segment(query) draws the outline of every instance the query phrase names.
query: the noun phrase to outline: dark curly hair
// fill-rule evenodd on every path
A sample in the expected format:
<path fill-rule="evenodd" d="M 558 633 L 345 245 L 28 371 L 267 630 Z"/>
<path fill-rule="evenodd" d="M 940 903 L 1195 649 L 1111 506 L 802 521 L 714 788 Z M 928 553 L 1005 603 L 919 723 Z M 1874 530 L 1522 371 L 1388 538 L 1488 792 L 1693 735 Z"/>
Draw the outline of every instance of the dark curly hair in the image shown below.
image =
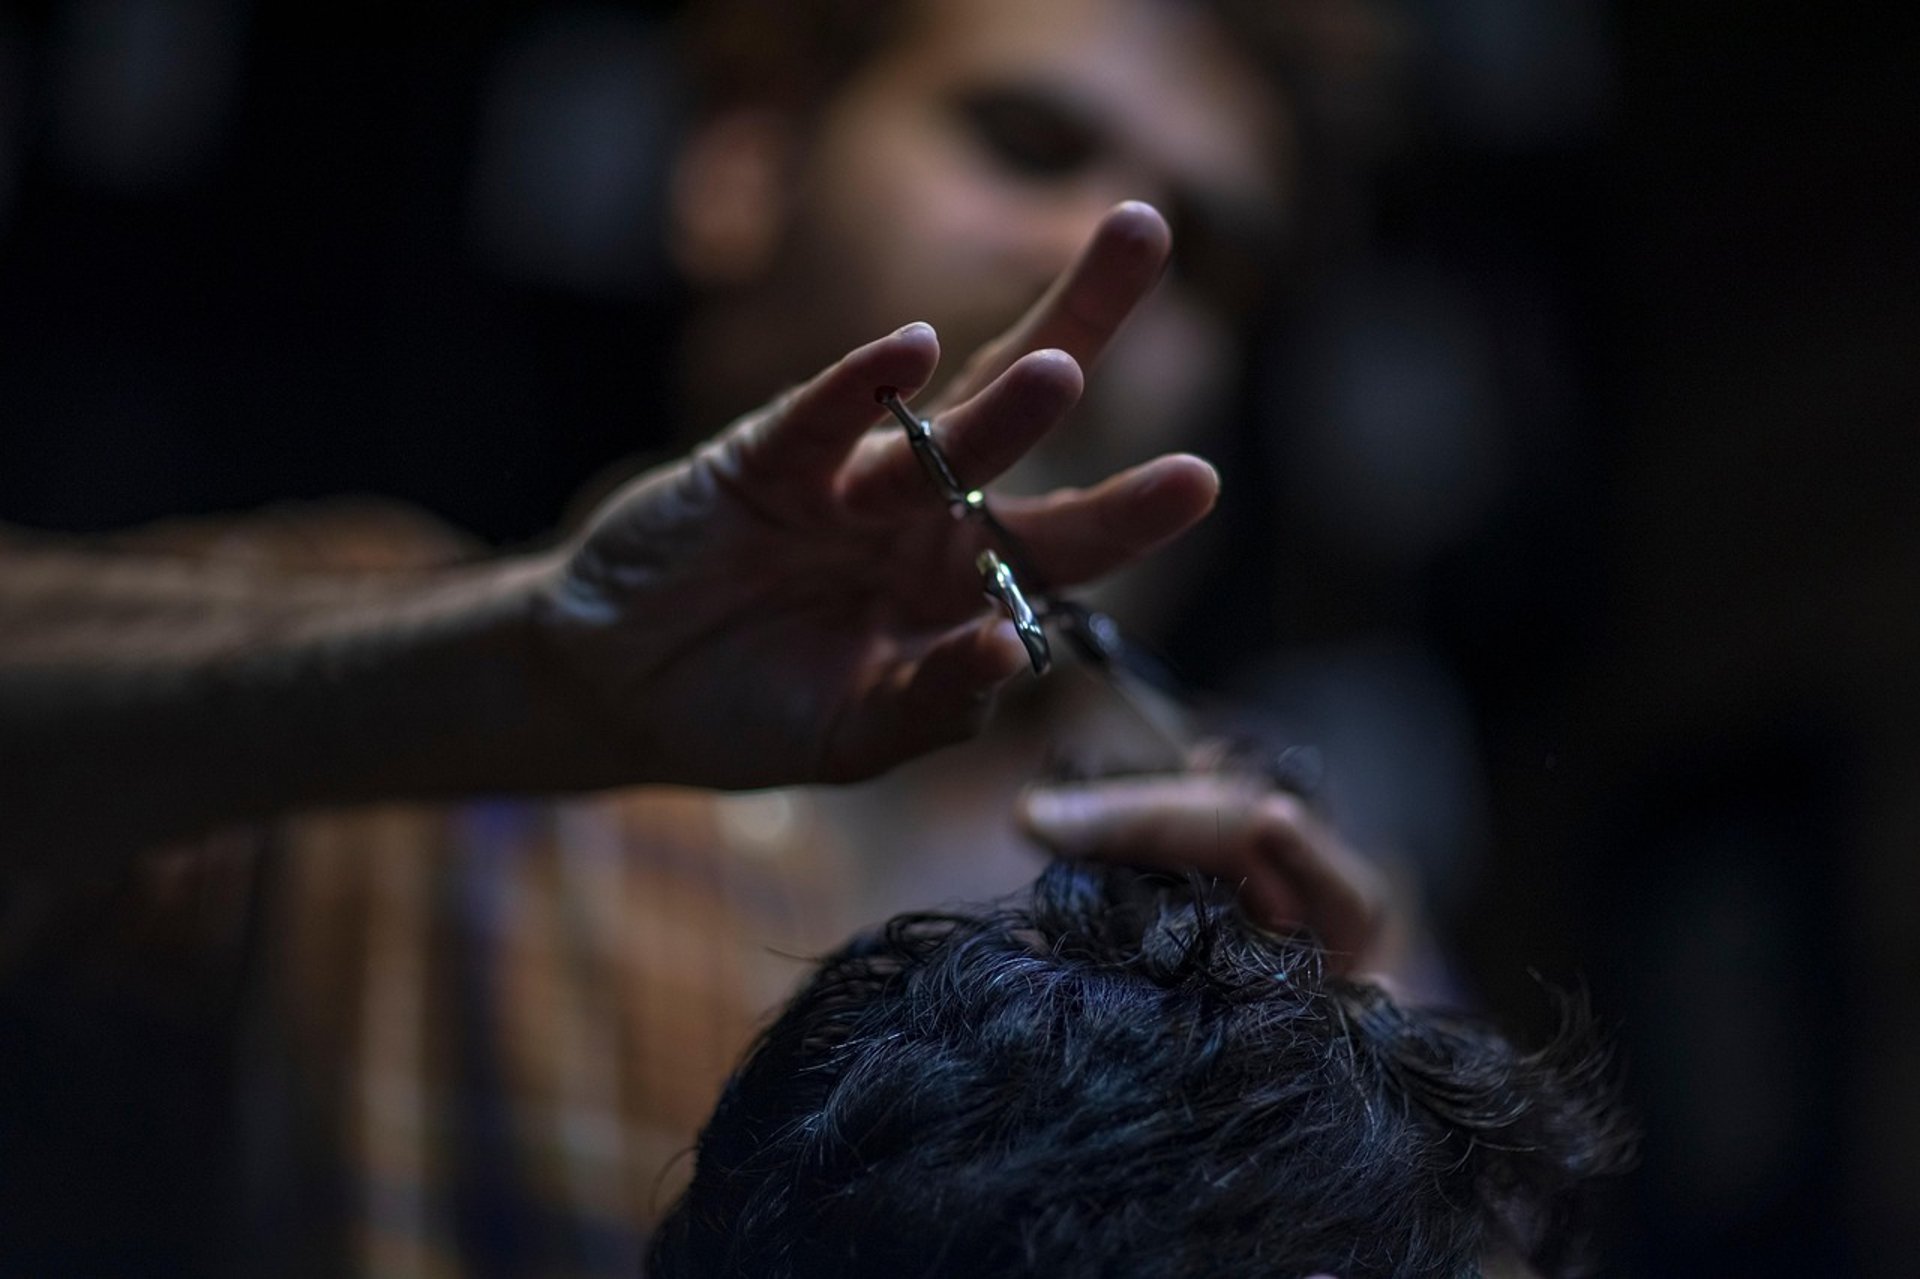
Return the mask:
<path fill-rule="evenodd" d="M 907 914 L 830 957 L 753 1048 L 700 1137 L 694 1181 L 656 1236 L 648 1272 L 659 1279 L 1046 1276 L 1050 1279 L 1171 1279 L 1189 1276 L 1473 1276 L 1486 1257 L 1523 1257 L 1546 1276 L 1579 1273 L 1587 1202 L 1596 1179 L 1624 1168 L 1632 1146 L 1582 1001 L 1567 1000 L 1563 1033 L 1544 1051 L 1525 1054 L 1474 1020 L 1398 1006 L 1372 984 L 1329 979 L 1315 945 L 1251 928 L 1219 888 L 1125 870 L 1055 863 L 1021 903 L 978 914 Z"/>

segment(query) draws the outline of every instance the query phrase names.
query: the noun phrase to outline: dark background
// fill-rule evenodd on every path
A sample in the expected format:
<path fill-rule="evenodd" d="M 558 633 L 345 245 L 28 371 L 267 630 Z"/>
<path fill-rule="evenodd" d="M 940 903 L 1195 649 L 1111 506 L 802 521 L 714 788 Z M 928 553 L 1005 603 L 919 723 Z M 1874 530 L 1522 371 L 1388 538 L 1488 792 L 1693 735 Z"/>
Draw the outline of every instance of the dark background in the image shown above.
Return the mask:
<path fill-rule="evenodd" d="M 1526 1020 L 1546 1006 L 1527 969 L 1585 982 L 1619 1038 L 1649 1135 L 1644 1166 L 1619 1203 L 1614 1262 L 1629 1275 L 1908 1275 L 1920 1243 L 1920 931 L 1913 908 L 1920 837 L 1920 422 L 1920 217 L 1914 47 L 1893 9 L 1615 0 L 1428 0 L 1405 8 L 1416 41 L 1397 145 L 1365 191 L 1352 250 L 1304 295 L 1249 382 L 1251 406 L 1234 465 L 1271 471 L 1223 516 L 1247 550 L 1211 584 L 1216 613 L 1174 650 L 1205 679 L 1258 651 L 1372 641 L 1415 652 L 1458 693 L 1480 763 L 1479 851 L 1438 906 L 1439 923 L 1490 1003 Z M 393 495 L 506 545 L 546 533 L 581 483 L 623 455 L 667 448 L 675 289 L 654 248 L 675 93 L 653 6 L 403 3 L 364 9 L 201 0 L 67 0 L 0 9 L 0 521 L 75 532 L 353 491 Z"/>

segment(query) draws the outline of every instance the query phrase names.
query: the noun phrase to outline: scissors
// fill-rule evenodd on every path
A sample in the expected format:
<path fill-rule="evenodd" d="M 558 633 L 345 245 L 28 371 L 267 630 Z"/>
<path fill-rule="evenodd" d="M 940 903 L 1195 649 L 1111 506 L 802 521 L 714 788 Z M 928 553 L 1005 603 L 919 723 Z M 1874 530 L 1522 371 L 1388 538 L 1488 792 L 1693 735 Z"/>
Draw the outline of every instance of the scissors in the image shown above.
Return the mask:
<path fill-rule="evenodd" d="M 931 486 L 944 499 L 953 518 L 980 524 L 998 548 L 983 550 L 976 560 L 984 591 L 1012 621 L 1036 677 L 1046 674 L 1054 663 L 1047 628 L 1051 623 L 1075 654 L 1172 751 L 1172 767 L 1183 770 L 1194 759 L 1200 738 L 1189 709 L 1198 699 L 1167 665 L 1127 637 L 1112 617 L 1047 588 L 1023 542 L 993 512 L 983 490 L 962 486 L 936 441 L 930 420 L 916 416 L 893 388 L 881 388 L 875 397 L 898 421 Z M 1227 755 L 1219 766 L 1258 773 L 1272 784 L 1310 799 L 1321 789 L 1325 769 L 1318 748 L 1295 745 L 1270 755 L 1259 742 L 1246 739 L 1226 743 Z"/>
<path fill-rule="evenodd" d="M 1011 620 L 1036 676 L 1047 674 L 1054 660 L 1046 625 L 1051 624 L 1079 658 L 1125 701 L 1183 761 L 1196 740 L 1180 707 L 1189 694 L 1167 667 L 1128 639 L 1113 618 L 1046 588 L 1024 543 L 994 513 L 983 490 L 962 487 L 934 437 L 931 421 L 914 414 L 892 388 L 881 388 L 876 397 L 899 422 L 924 473 L 955 519 L 974 522 L 984 528 L 998 549 L 983 550 L 976 562 L 985 591 Z"/>

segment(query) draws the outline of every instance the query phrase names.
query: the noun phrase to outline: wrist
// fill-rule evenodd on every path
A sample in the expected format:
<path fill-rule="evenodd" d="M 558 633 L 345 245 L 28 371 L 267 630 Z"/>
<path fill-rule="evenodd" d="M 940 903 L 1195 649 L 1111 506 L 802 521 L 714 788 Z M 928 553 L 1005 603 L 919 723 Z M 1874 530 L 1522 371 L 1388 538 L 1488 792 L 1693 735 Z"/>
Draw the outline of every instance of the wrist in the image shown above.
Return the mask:
<path fill-rule="evenodd" d="M 657 736 L 658 720 L 636 713 L 646 700 L 639 689 L 659 661 L 660 648 L 650 641 L 659 619 L 640 619 L 632 603 L 611 597 L 608 588 L 580 570 L 578 547 L 565 547 L 522 565 L 502 595 L 503 614 L 519 618 L 517 662 L 522 663 L 522 744 L 533 744 L 540 755 L 531 765 L 536 789 L 583 790 L 619 785 L 683 780 L 663 766 L 672 757 L 670 743 Z"/>
<path fill-rule="evenodd" d="M 468 567 L 442 581 L 421 601 L 421 621 L 406 644 L 411 650 L 401 663 L 402 681 L 413 693 L 396 691 L 395 704 L 404 705 L 417 693 L 421 711 L 409 758 L 399 771 L 425 790 L 442 793 L 511 792 L 587 789 L 613 780 L 590 775 L 594 759 L 581 730 L 591 692 L 565 657 L 559 634 L 565 627 L 567 577 L 563 553 L 545 552 Z"/>
<path fill-rule="evenodd" d="M 236 719 L 250 724 L 236 743 L 259 742 L 258 764 L 268 776 L 287 723 L 302 725 L 301 742 L 279 759 L 296 771 L 266 795 L 322 804 L 454 797 L 476 793 L 530 791 L 568 786 L 560 752 L 565 716 L 557 711 L 551 671 L 536 636 L 537 621 L 553 568 L 548 556 L 529 556 L 461 566 L 414 578 L 363 580 L 343 598 L 321 603 L 291 635 L 227 666 L 225 677 L 216 676 Z"/>

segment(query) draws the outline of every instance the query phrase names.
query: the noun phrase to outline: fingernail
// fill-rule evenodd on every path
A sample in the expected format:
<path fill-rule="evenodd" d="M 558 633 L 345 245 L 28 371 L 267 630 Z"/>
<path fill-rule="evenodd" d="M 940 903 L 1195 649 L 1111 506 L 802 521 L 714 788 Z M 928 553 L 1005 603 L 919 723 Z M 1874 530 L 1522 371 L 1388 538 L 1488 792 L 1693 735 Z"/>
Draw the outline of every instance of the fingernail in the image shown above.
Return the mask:
<path fill-rule="evenodd" d="M 922 321 L 915 321 L 904 326 L 897 331 L 896 336 L 900 337 L 917 336 L 921 334 L 934 335 L 934 329 L 929 323 Z"/>
<path fill-rule="evenodd" d="M 1025 801 L 1025 813 L 1030 824 L 1037 829 L 1052 830 L 1074 824 L 1078 819 L 1084 807 L 1081 797 L 1068 788 L 1037 788 L 1028 791 Z"/>
<path fill-rule="evenodd" d="M 1160 464 L 1149 464 L 1136 479 L 1133 488 L 1134 496 L 1142 496 L 1157 492 L 1178 482 L 1177 478 L 1197 465 L 1212 481 L 1215 501 L 1220 487 L 1219 471 L 1203 459 L 1189 455 L 1179 455 L 1178 459 L 1161 459 Z M 1175 465 L 1175 460 L 1187 462 L 1189 466 Z"/>
<path fill-rule="evenodd" d="M 1025 796 L 1022 806 L 1023 814 L 1030 826 L 1037 828 L 1049 827 L 1059 822 L 1060 801 L 1054 793 L 1046 790 L 1032 790 Z"/>

